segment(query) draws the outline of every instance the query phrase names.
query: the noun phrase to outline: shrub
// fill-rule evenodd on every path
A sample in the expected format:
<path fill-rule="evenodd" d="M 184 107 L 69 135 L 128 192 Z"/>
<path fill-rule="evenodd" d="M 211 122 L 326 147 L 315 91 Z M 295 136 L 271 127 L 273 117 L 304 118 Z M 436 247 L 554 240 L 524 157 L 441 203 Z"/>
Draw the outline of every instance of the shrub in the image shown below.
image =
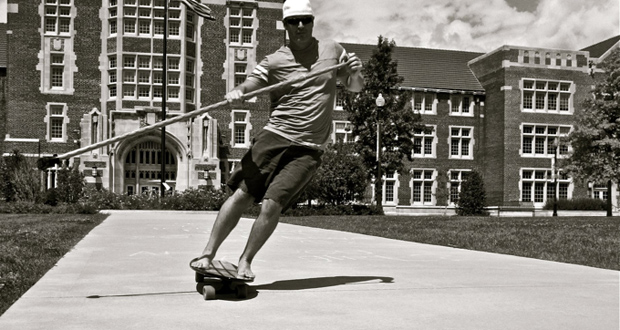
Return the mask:
<path fill-rule="evenodd" d="M 349 215 L 383 215 L 383 210 L 375 205 L 316 205 L 312 206 L 302 205 L 297 205 L 290 208 L 283 213 L 283 216 L 297 217 L 308 216 Z M 257 204 L 253 204 L 249 209 L 244 212 L 244 216 L 257 217 L 261 210 L 261 205 Z"/>
<path fill-rule="evenodd" d="M 35 202 L 41 199 L 41 187 L 39 171 L 36 170 L 36 161 L 27 158 L 21 154 L 18 150 L 14 150 L 9 156 L 1 157 L 0 166 L 0 189 L 5 200 L 8 201 L 18 201 Z"/>
<path fill-rule="evenodd" d="M 79 171 L 77 167 L 71 168 L 64 167 L 58 171 L 56 192 L 58 201 L 65 203 L 77 203 L 82 196 L 85 185 L 84 174 Z"/>
<path fill-rule="evenodd" d="M 91 186 L 85 189 L 84 196 L 79 200 L 83 203 L 92 205 L 99 209 L 108 209 L 141 210 L 145 209 L 154 210 L 219 210 L 229 195 L 225 190 L 216 190 L 212 188 L 190 188 L 182 192 L 177 192 L 167 195 L 163 199 L 155 195 L 148 194 L 128 195 L 116 194 L 104 189 L 99 190 Z"/>
<path fill-rule="evenodd" d="M 45 193 L 45 199 L 44 204 L 52 206 L 56 206 L 58 203 L 58 198 L 57 189 L 55 188 L 49 188 Z"/>
<path fill-rule="evenodd" d="M 486 194 L 483 179 L 477 171 L 472 171 L 467 176 L 466 180 L 462 182 L 461 190 L 457 203 L 456 213 L 461 216 L 484 215 L 488 214 L 485 210 L 486 206 Z"/>
<path fill-rule="evenodd" d="M 557 199 L 558 210 L 606 210 L 607 206 L 606 201 L 601 199 L 587 198 L 578 198 L 574 199 Z M 552 210 L 554 202 L 553 200 L 549 200 L 545 203 L 544 208 L 546 210 Z"/>
<path fill-rule="evenodd" d="M 354 153 L 352 144 L 338 143 L 337 144 L 329 145 L 322 157 L 322 164 L 318 169 L 316 173 L 305 192 L 298 198 L 302 201 L 307 200 L 318 200 L 320 204 L 341 205 L 348 204 L 354 201 L 362 199 L 369 182 L 367 178 L 365 166 L 360 156 Z"/>

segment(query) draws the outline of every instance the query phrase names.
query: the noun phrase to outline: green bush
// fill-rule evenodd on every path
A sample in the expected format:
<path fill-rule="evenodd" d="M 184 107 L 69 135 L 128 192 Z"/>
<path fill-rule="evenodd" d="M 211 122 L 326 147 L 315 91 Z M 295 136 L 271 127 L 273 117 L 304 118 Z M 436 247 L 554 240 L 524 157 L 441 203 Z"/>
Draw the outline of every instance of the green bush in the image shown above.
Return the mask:
<path fill-rule="evenodd" d="M 468 174 L 466 179 L 462 184 L 456 210 L 457 215 L 462 216 L 486 215 L 489 214 L 485 211 L 486 205 L 486 193 L 483 180 L 479 173 L 477 171 L 473 171 Z"/>
<path fill-rule="evenodd" d="M 600 210 L 606 210 L 607 208 L 606 201 L 601 199 L 585 198 L 578 198 L 574 199 L 557 199 L 557 205 L 559 210 L 586 210 L 584 211 L 593 210 L 591 211 Z M 546 210 L 552 210 L 554 202 L 553 200 L 549 200 L 545 203 L 544 208 Z"/>
<path fill-rule="evenodd" d="M 144 210 L 219 210 L 229 195 L 225 190 L 216 190 L 212 188 L 189 188 L 182 192 L 177 192 L 166 195 L 163 199 L 158 196 L 149 194 L 129 195 L 123 195 L 110 192 L 104 189 L 99 190 L 89 185 L 84 191 L 83 197 L 79 200 L 83 203 L 93 205 L 100 209 Z"/>
<path fill-rule="evenodd" d="M 8 202 L 15 201 L 33 202 L 40 201 L 42 197 L 41 191 L 40 172 L 37 170 L 33 170 L 37 167 L 35 161 L 24 156 L 16 149 L 8 156 L 0 157 L 0 190 L 4 199 Z"/>
<path fill-rule="evenodd" d="M 322 157 L 322 164 L 318 169 L 305 191 L 298 197 L 299 201 L 316 200 L 321 204 L 338 205 L 347 205 L 354 201 L 362 200 L 369 182 L 367 178 L 365 166 L 360 156 L 353 151 L 353 144 L 341 143 L 329 145 Z"/>
<path fill-rule="evenodd" d="M 58 171 L 57 182 L 56 195 L 59 202 L 68 203 L 77 203 L 80 198 L 83 194 L 83 190 L 85 186 L 84 174 L 78 170 L 77 166 L 72 168 L 68 168 L 64 167 Z"/>
<path fill-rule="evenodd" d="M 291 207 L 283 213 L 283 216 L 299 217 L 306 216 L 317 216 L 340 215 L 383 215 L 383 211 L 375 205 L 315 205 L 311 206 L 303 205 L 296 205 L 295 207 Z M 261 205 L 257 204 L 253 204 L 249 209 L 244 212 L 244 216 L 257 217 L 261 210 Z"/>

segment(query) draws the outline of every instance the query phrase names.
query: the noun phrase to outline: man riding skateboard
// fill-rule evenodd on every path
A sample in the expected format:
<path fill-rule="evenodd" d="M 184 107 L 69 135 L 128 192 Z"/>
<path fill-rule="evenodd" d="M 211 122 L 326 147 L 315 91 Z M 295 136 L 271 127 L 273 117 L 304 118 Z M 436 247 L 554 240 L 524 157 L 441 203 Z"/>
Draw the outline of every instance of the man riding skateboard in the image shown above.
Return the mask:
<path fill-rule="evenodd" d="M 190 264 L 194 268 L 208 269 L 215 257 L 217 250 L 237 224 L 243 212 L 254 202 L 262 202 L 261 211 L 252 228 L 245 248 L 239 260 L 238 277 L 245 280 L 253 280 L 255 276 L 251 268 L 254 257 L 275 230 L 281 213 L 292 204 L 307 185 L 321 163 L 321 155 L 331 136 L 333 106 L 335 102 L 337 79 L 350 91 L 360 92 L 365 84 L 361 73 L 362 62 L 354 53 L 348 54 L 341 45 L 331 40 L 318 40 L 313 37 L 314 15 L 309 0 L 287 0 L 283 5 L 283 23 L 290 39 L 289 44 L 263 59 L 245 81 L 227 94 L 226 98 L 233 107 L 244 101 L 244 94 L 297 77 L 312 70 L 318 70 L 340 63 L 348 63 L 341 68 L 270 93 L 272 110 L 266 126 L 254 137 L 252 146 L 235 169 L 227 183 L 234 193 L 224 204 L 218 214 L 208 242 L 201 255 Z"/>

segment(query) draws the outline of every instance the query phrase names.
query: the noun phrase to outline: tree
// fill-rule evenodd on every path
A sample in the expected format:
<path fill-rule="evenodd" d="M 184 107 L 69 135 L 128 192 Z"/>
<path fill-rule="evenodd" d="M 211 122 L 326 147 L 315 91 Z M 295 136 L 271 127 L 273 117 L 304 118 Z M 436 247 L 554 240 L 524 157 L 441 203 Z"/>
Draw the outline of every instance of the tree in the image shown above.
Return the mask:
<path fill-rule="evenodd" d="M 480 215 L 485 215 L 486 199 L 486 193 L 483 180 L 480 174 L 476 171 L 471 171 L 467 176 L 467 178 L 462 182 L 461 191 L 457 202 L 456 213 L 461 216 Z"/>
<path fill-rule="evenodd" d="M 404 170 L 404 159 L 412 160 L 413 141 L 414 131 L 421 131 L 426 129 L 421 123 L 421 116 L 413 112 L 411 106 L 412 92 L 399 89 L 404 78 L 397 73 L 397 62 L 391 58 L 396 45 L 394 41 L 389 41 L 379 35 L 377 46 L 372 55 L 362 70 L 366 83 L 364 89 L 359 93 L 347 93 L 344 98 L 344 109 L 349 113 L 349 120 L 352 125 L 352 135 L 356 137 L 356 151 L 365 165 L 368 179 L 376 178 L 378 171 L 378 164 L 381 163 L 381 173 L 391 173 Z M 377 129 L 379 123 L 380 129 L 380 137 L 382 149 L 380 162 L 377 162 Z M 375 184 L 375 198 L 380 204 L 382 194 L 381 190 L 382 184 Z M 375 101 L 380 93 L 385 98 L 385 104 L 379 111 Z"/>
<path fill-rule="evenodd" d="M 59 201 L 65 203 L 77 203 L 83 194 L 83 190 L 86 185 L 84 178 L 84 174 L 80 172 L 77 167 L 69 168 L 64 167 L 58 171 L 58 180 L 57 178 L 58 185 L 56 189 L 57 196 Z"/>
<path fill-rule="evenodd" d="M 14 150 L 12 154 L 3 158 L 0 164 L 0 186 L 4 199 L 8 202 L 16 201 L 35 202 L 40 198 L 40 180 L 39 173 L 36 169 L 36 163 L 22 155 L 18 150 Z"/>
<path fill-rule="evenodd" d="M 601 65 L 605 72 L 595 74 L 597 82 L 593 91 L 594 98 L 585 99 L 583 110 L 576 114 L 576 122 L 575 129 L 568 137 L 572 150 L 571 156 L 566 160 L 566 169 L 576 178 L 595 183 L 607 183 L 608 190 L 607 215 L 612 216 L 611 203 L 611 182 L 620 180 L 620 49 L 615 49 Z"/>
<path fill-rule="evenodd" d="M 335 144 L 328 146 L 322 158 L 323 162 L 317 171 L 308 188 L 303 196 L 303 200 L 308 200 L 315 199 L 324 204 L 337 205 L 343 205 L 361 199 L 369 182 L 368 182 L 364 165 L 360 157 L 354 153 L 352 144 L 339 142 Z"/>

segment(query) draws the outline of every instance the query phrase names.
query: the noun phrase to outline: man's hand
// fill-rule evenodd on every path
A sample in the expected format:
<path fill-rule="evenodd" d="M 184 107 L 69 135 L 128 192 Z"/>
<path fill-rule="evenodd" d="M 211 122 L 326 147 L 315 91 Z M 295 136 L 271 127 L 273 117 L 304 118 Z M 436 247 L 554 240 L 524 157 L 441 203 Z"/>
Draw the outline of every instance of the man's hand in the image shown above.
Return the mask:
<path fill-rule="evenodd" d="M 347 90 L 354 92 L 359 92 L 363 89 L 364 85 L 364 79 L 361 73 L 363 66 L 361 59 L 354 53 L 348 53 L 346 60 L 347 65 L 343 66 L 338 75 L 340 80 L 344 85 Z"/>
<path fill-rule="evenodd" d="M 243 103 L 244 99 L 244 92 L 238 89 L 233 89 L 233 90 L 228 93 L 227 93 L 225 97 L 228 103 L 234 106 L 237 106 Z"/>
<path fill-rule="evenodd" d="M 344 68 L 349 76 L 351 76 L 357 74 L 362 69 L 363 65 L 363 64 L 360 58 L 354 53 L 348 53 L 347 61 L 346 59 L 347 64 Z"/>

